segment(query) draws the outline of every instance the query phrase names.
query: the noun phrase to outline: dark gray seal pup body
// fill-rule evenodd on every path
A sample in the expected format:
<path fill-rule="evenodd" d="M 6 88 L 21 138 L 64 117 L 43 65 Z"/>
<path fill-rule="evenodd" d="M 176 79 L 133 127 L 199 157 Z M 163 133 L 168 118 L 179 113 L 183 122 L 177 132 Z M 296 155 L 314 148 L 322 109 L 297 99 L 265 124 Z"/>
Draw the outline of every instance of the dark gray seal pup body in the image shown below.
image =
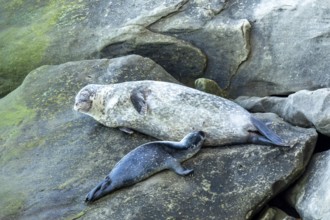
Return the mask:
<path fill-rule="evenodd" d="M 197 153 L 200 149 L 205 139 L 205 134 L 201 131 L 189 133 L 179 142 L 161 141 L 151 142 L 140 146 L 131 151 L 118 162 L 107 177 L 102 181 L 92 190 L 88 194 L 85 201 L 88 202 L 92 202 L 108 194 L 117 189 L 134 184 L 156 173 L 166 169 L 171 169 L 179 175 L 188 175 L 194 171 L 190 169 L 185 169 L 181 166 L 180 162 L 188 159 Z"/>
<path fill-rule="evenodd" d="M 153 81 L 134 81 L 115 84 L 105 85 L 101 85 L 91 84 L 86 86 L 77 94 L 74 109 L 78 111 L 91 116 L 98 121 L 103 124 L 110 127 L 122 127 L 129 128 L 144 133 L 162 140 L 173 140 L 178 141 L 181 137 L 190 132 L 196 130 L 203 130 L 206 134 L 205 146 L 216 146 L 230 144 L 237 144 L 248 143 L 265 144 L 284 145 L 281 139 L 262 122 L 254 117 L 247 111 L 237 104 L 229 100 L 184 86 L 172 83 Z"/>

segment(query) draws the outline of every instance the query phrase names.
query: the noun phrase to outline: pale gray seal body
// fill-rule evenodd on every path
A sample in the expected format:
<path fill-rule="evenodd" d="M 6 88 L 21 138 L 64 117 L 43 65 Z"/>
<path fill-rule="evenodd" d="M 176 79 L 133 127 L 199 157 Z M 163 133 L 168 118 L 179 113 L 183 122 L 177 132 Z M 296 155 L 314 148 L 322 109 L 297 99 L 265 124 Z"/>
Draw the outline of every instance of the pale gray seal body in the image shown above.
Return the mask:
<path fill-rule="evenodd" d="M 232 101 L 213 95 L 209 94 L 184 86 L 172 83 L 153 81 L 133 81 L 107 85 L 101 85 L 91 84 L 86 86 L 77 94 L 74 109 L 91 116 L 98 121 L 103 124 L 110 127 L 123 127 L 130 128 L 157 138 L 163 140 L 173 140 L 178 141 L 181 137 L 190 132 L 196 130 L 203 130 L 206 134 L 205 146 L 215 146 L 229 144 L 254 143 L 259 144 L 265 144 L 284 145 L 281 139 L 262 122 L 254 117 L 247 111 Z"/>
<path fill-rule="evenodd" d="M 194 155 L 200 150 L 205 138 L 205 134 L 201 131 L 192 132 L 187 135 L 179 142 L 161 141 L 151 142 L 140 146 L 131 151 L 118 162 L 107 177 L 102 181 L 92 190 L 88 194 L 85 201 L 90 202 L 94 201 L 112 192 L 117 189 L 134 184 L 156 173 L 166 169 L 171 169 L 179 175 L 188 175 L 194 171 L 191 169 L 185 169 L 181 166 L 180 162 L 188 159 Z"/>

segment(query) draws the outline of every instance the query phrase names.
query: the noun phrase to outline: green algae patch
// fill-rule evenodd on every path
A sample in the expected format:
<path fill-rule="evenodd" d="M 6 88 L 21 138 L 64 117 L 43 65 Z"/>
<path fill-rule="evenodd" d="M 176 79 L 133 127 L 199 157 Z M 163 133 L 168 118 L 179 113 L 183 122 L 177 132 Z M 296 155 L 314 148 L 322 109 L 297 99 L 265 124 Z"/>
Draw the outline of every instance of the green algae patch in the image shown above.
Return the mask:
<path fill-rule="evenodd" d="M 1 117 L 0 124 L 0 130 L 4 128 L 8 128 L 10 127 L 12 128 L 19 125 L 23 122 L 25 121 L 29 121 L 33 119 L 35 115 L 35 111 L 34 110 L 29 108 L 22 104 L 16 103 L 16 105 L 6 106 L 0 102 L 1 103 L 0 112 Z M 8 107 L 5 110 L 4 107 Z"/>
<path fill-rule="evenodd" d="M 33 147 L 41 141 L 39 137 L 35 138 L 35 134 L 33 134 L 34 130 L 30 130 L 31 125 L 36 117 L 36 111 L 33 109 L 28 107 L 23 100 L 22 95 L 19 88 L 13 92 L 4 98 L 0 100 L 0 113 L 1 117 L 0 124 L 0 163 L 1 165 L 5 164 L 11 159 L 19 156 L 23 152 Z M 26 129 L 27 130 L 34 135 L 34 136 L 31 136 L 26 133 Z"/>
<path fill-rule="evenodd" d="M 24 153 L 38 146 L 45 144 L 45 139 L 43 138 L 36 138 L 36 139 L 29 141 L 25 141 L 27 142 L 20 143 L 14 147 L 10 147 L 14 145 L 8 144 L 6 148 L 1 150 L 5 152 L 2 153 L 0 164 L 1 166 L 5 165 L 9 161 L 13 159 L 18 158 Z"/>
<path fill-rule="evenodd" d="M 84 211 L 83 211 L 79 212 L 79 213 L 72 216 L 67 217 L 66 220 L 75 220 L 80 218 L 86 214 L 86 212 Z"/>
<path fill-rule="evenodd" d="M 23 24 L 13 24 L 0 32 L 0 49 L 1 47 L 0 60 L 1 64 L 0 71 L 1 75 L 6 79 L 6 84 L 2 86 L 1 90 L 9 89 L 9 87 L 15 87 L 11 84 L 18 86 L 21 82 L 26 74 L 41 64 L 46 50 L 49 45 L 51 40 L 47 33 L 56 23 L 56 13 L 47 13 L 43 10 L 38 9 L 30 14 L 22 14 L 23 13 L 29 13 L 29 10 L 22 12 L 24 10 L 20 10 L 20 13 L 23 18 Z M 23 6 L 20 3 L 19 6 Z"/>
<path fill-rule="evenodd" d="M 22 193 L 16 193 L 9 191 L 0 191 L 0 219 L 4 219 L 13 218 L 19 214 L 21 209 L 23 208 L 25 199 L 25 195 Z"/>
<path fill-rule="evenodd" d="M 16 0 L 17 1 L 0 1 L 2 8 L 7 9 L 3 12 L 8 16 L 4 16 L 2 23 L 7 27 L 0 32 L 0 97 L 3 95 L 8 93 L 18 86 L 23 80 L 26 74 L 29 72 L 45 63 L 50 63 L 54 62 L 45 60 L 47 49 L 56 39 L 53 38 L 52 31 L 59 23 L 64 24 L 70 23 L 73 24 L 70 14 L 84 7 L 83 3 L 80 1 L 76 2 L 61 0 L 63 1 L 49 1 L 47 5 L 40 7 L 41 3 L 43 6 L 45 3 L 37 1 L 35 5 Z"/>

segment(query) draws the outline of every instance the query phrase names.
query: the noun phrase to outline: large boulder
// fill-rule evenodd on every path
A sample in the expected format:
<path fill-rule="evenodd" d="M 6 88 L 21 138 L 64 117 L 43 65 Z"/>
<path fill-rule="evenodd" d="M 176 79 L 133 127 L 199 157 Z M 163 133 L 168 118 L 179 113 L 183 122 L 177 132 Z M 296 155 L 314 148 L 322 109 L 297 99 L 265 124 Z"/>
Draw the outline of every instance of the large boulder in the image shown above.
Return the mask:
<path fill-rule="evenodd" d="M 236 19 L 246 18 L 252 25 L 250 38 L 251 52 L 246 62 L 242 63 L 237 72 L 233 77 L 229 91 L 231 97 L 235 97 L 243 95 L 251 96 L 284 95 L 304 89 L 309 89 L 313 90 L 325 87 L 330 87 L 329 75 L 330 59 L 328 52 L 330 49 L 329 37 L 330 31 L 330 24 L 328 20 L 330 1 L 326 0 L 315 1 L 305 0 L 277 1 L 279 0 L 251 0 L 247 1 L 228 1 L 227 10 L 220 14 L 225 17 Z"/>
<path fill-rule="evenodd" d="M 195 172 L 194 176 L 182 177 L 170 171 L 163 172 L 133 186 L 119 190 L 89 206 L 83 202 L 87 192 L 107 174 L 119 159 L 135 147 L 155 139 L 136 132 L 131 136 L 118 130 L 102 126 L 90 117 L 72 111 L 75 94 L 88 83 L 103 83 L 150 79 L 176 82 L 165 71 L 150 60 L 139 56 L 129 56 L 120 58 L 71 62 L 56 66 L 43 66 L 30 73 L 21 86 L 0 101 L 0 150 L 1 154 L 0 191 L 0 219 L 58 219 L 62 218 L 101 219 L 134 219 L 167 218 L 194 219 L 217 218 L 222 215 L 224 219 L 249 219 L 272 197 L 285 188 L 301 174 L 309 159 L 316 141 L 316 133 L 314 129 L 305 129 L 289 125 L 273 114 L 258 114 L 257 117 L 264 121 L 292 147 L 282 147 L 247 145 L 212 148 L 203 149 L 196 157 L 184 163 L 185 167 L 193 168 Z"/>
<path fill-rule="evenodd" d="M 330 193 L 329 189 L 330 171 L 330 150 L 324 152 L 318 153 L 313 156 L 311 161 L 306 171 L 300 180 L 296 184 L 288 193 L 288 200 L 296 209 L 300 215 L 302 219 L 315 219 L 326 220 L 330 219 Z"/>
<path fill-rule="evenodd" d="M 49 215 L 55 218 L 63 215 L 68 217 L 72 211 L 72 206 L 65 208 L 67 203 L 72 203 L 74 212 L 78 208 L 83 209 L 81 197 L 77 203 L 72 201 L 78 196 L 82 196 L 78 185 L 86 181 L 83 173 L 91 169 L 90 162 L 84 163 L 90 154 L 113 154 L 106 149 L 100 150 L 102 146 L 116 146 L 116 152 L 121 152 L 153 139 L 142 135 L 134 135 L 128 140 L 126 136 L 114 129 L 105 128 L 89 118 L 76 114 L 73 110 L 74 96 L 82 87 L 89 83 L 110 83 L 128 80 L 143 80 L 147 79 L 177 82 L 174 78 L 167 73 L 164 69 L 149 59 L 134 55 L 122 58 L 72 62 L 57 66 L 43 66 L 30 73 L 21 86 L 0 101 L 0 147 L 1 157 L 0 164 L 2 168 L 0 182 L 1 187 L 0 194 L 2 198 L 0 202 L 0 219 L 12 216 L 14 220 L 17 216 L 42 219 Z M 78 184 L 76 188 L 72 186 L 68 195 L 65 190 L 67 184 Z M 82 171 L 80 179 L 74 174 L 74 170 Z M 57 213 L 56 209 L 50 208 L 58 205 L 64 209 Z M 109 170 L 107 166 L 102 165 L 101 169 Z M 32 208 L 24 211 L 26 206 Z M 117 154 L 116 160 L 121 157 Z M 46 190 L 46 194 L 41 193 Z"/>
<path fill-rule="evenodd" d="M 243 17 L 239 19 L 232 19 L 227 16 L 222 16 L 222 3 L 209 4 L 209 1 L 189 1 L 184 11 L 180 12 L 173 16 L 164 18 L 158 22 L 156 22 L 150 27 L 153 31 L 175 36 L 178 38 L 186 40 L 199 48 L 206 54 L 208 63 L 204 73 L 204 77 L 214 80 L 218 83 L 221 88 L 228 91 L 233 77 L 237 72 L 241 64 L 248 59 L 251 50 L 250 43 L 250 33 L 251 25 L 249 21 Z"/>
<path fill-rule="evenodd" d="M 134 1 L 124 0 L 119 2 L 107 1 L 89 1 L 85 0 L 73 1 L 66 0 L 56 1 L 0 1 L 0 98 L 20 84 L 28 72 L 43 64 L 58 64 L 69 61 L 100 58 L 111 58 L 133 53 L 149 57 L 161 65 L 177 79 L 192 86 L 194 79 L 202 76 L 216 81 L 223 90 L 232 98 L 243 94 L 263 96 L 267 95 L 286 94 L 303 89 L 312 89 L 330 86 L 329 77 L 329 24 L 327 20 L 329 1 L 321 0 L 317 2 L 305 0 L 280 1 L 272 0 L 224 1 L 194 0 Z"/>
<path fill-rule="evenodd" d="M 248 110 L 254 112 L 273 112 L 277 114 L 287 121 L 295 125 L 306 127 L 310 127 L 314 126 L 316 130 L 325 135 L 330 136 L 330 88 L 324 88 L 313 91 L 302 90 L 290 95 L 287 97 L 240 97 L 235 100 L 236 102 Z"/>
<path fill-rule="evenodd" d="M 174 15 L 165 17 L 151 26 L 153 31 L 169 34 L 191 42 L 202 50 L 208 56 L 208 64 L 204 77 L 216 80 L 220 86 L 228 92 L 230 97 L 236 97 L 242 95 L 254 95 L 261 96 L 270 95 L 287 94 L 304 89 L 312 89 L 330 86 L 329 75 L 330 59 L 327 53 L 330 49 L 329 38 L 329 30 L 330 24 L 327 17 L 330 1 L 322 0 L 317 2 L 306 0 L 279 1 L 275 0 L 219 1 L 193 0 L 184 5 L 184 9 Z"/>
<path fill-rule="evenodd" d="M 41 1 L 1 1 L 0 12 L 0 22 L 1 26 L 0 37 L 0 98 L 20 84 L 28 72 L 44 64 L 59 64 L 64 62 L 87 59 L 119 56 L 130 53 L 138 53 L 152 57 L 169 70 L 173 71 L 173 75 L 180 79 L 189 79 L 189 73 L 194 78 L 202 74 L 206 64 L 206 58 L 200 50 L 188 43 L 170 36 L 154 33 L 145 28 L 156 21 L 179 10 L 186 0 L 169 0 L 160 5 L 158 1 L 131 1 L 127 0 L 119 2 L 99 1 L 92 2 L 85 0 L 75 1 L 64 0 L 47 2 Z"/>

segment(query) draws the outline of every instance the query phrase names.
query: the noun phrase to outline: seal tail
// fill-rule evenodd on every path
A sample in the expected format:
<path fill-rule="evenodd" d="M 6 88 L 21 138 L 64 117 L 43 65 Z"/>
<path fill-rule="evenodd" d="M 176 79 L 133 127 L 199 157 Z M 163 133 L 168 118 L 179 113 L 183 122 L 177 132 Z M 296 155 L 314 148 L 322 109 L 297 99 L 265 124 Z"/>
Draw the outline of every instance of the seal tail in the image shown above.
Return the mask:
<path fill-rule="evenodd" d="M 251 120 L 254 125 L 257 129 L 264 137 L 260 136 L 256 136 L 252 138 L 251 137 L 251 142 L 255 143 L 266 144 L 271 144 L 279 146 L 287 146 L 280 137 L 267 127 L 263 122 L 258 119 L 254 117 L 251 117 Z"/>

